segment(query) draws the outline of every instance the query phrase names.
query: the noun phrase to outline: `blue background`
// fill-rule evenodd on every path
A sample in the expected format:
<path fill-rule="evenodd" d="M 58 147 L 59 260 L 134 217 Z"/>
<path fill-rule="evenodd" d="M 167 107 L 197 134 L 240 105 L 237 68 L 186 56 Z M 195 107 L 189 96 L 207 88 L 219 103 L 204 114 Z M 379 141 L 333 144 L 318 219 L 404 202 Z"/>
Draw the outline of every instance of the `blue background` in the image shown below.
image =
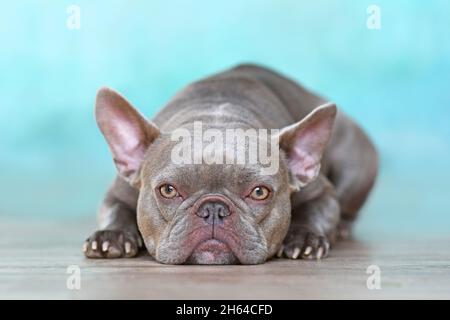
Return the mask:
<path fill-rule="evenodd" d="M 364 127 L 375 142 L 381 154 L 381 172 L 375 191 L 364 210 L 358 230 L 361 234 L 424 233 L 431 235 L 448 234 L 450 230 L 450 39 L 450 1 L 395 0 L 359 1 L 354 0 L 282 1 L 35 1 L 2 2 L 0 15 L 0 216 L 28 220 L 93 217 L 103 194 L 115 171 L 106 145 L 96 126 L 93 116 L 93 103 L 97 89 L 105 84 L 121 92 L 149 118 L 178 90 L 189 82 L 241 62 L 256 62 L 275 68 L 334 101 Z M 67 8 L 71 3 L 81 7 L 81 30 L 69 30 L 66 26 Z M 371 3 L 381 7 L 381 30 L 369 30 L 366 26 L 367 8 Z"/>

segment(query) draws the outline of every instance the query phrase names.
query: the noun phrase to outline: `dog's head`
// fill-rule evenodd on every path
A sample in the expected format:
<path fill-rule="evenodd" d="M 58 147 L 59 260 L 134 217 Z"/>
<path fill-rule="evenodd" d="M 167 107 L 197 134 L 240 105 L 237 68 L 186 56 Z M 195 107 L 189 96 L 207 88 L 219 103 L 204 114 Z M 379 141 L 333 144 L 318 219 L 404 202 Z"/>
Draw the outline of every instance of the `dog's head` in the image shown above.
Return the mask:
<path fill-rule="evenodd" d="M 174 150 L 180 146 L 170 132 L 162 132 L 151 122 L 147 120 L 120 95 L 109 89 L 100 89 L 96 103 L 96 116 L 97 122 L 110 147 L 119 175 L 139 190 L 137 213 L 139 229 L 149 253 L 162 263 L 179 264 L 184 263 L 207 264 L 260 264 L 275 254 L 282 242 L 289 227 L 291 207 L 290 196 L 293 190 L 306 185 L 317 177 L 323 152 L 330 137 L 336 110 L 335 105 L 329 104 L 318 108 L 300 122 L 287 127 L 272 135 L 263 143 L 277 141 L 276 159 L 279 163 L 276 171 L 269 174 L 262 169 L 266 166 L 259 161 L 252 163 L 221 163 L 204 161 L 189 163 L 174 161 Z M 182 130 L 192 133 L 195 126 L 187 124 Z M 215 129 L 216 135 L 227 128 Z M 243 144 L 248 149 L 248 141 Z"/>

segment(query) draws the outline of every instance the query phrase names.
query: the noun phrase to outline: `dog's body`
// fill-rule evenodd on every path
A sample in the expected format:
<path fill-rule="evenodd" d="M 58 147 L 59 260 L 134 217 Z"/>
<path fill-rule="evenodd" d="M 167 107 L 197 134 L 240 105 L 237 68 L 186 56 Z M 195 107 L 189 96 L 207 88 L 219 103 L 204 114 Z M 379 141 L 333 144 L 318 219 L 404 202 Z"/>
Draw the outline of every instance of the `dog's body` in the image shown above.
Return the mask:
<path fill-rule="evenodd" d="M 136 255 L 143 239 L 150 254 L 163 263 L 261 263 L 278 253 L 290 258 L 320 258 L 328 254 L 329 247 L 339 235 L 347 236 L 350 227 L 373 185 L 377 172 L 377 154 L 370 141 L 358 126 L 331 105 L 311 111 L 327 102 L 279 74 L 257 66 L 243 65 L 192 84 L 175 96 L 154 119 L 155 125 L 144 120 L 124 99 L 108 89 L 101 90 L 97 100 L 97 121 L 111 148 L 119 173 L 100 210 L 100 231 L 95 232 L 85 244 L 84 250 L 87 257 L 100 258 L 131 257 Z M 168 162 L 173 145 L 167 138 L 167 134 L 179 128 L 191 130 L 194 121 L 200 121 L 208 127 L 222 131 L 228 128 L 282 128 L 280 142 L 282 152 L 279 172 L 269 179 L 240 168 L 216 165 L 176 166 Z M 266 187 L 256 187 L 258 200 L 243 196 L 242 185 L 254 186 L 253 181 L 262 181 Z M 218 207 L 225 216 L 215 215 L 212 221 L 199 217 L 199 212 L 210 212 Z M 272 198 L 263 199 L 259 195 L 268 189 Z M 159 190 L 170 197 L 154 195 Z"/>

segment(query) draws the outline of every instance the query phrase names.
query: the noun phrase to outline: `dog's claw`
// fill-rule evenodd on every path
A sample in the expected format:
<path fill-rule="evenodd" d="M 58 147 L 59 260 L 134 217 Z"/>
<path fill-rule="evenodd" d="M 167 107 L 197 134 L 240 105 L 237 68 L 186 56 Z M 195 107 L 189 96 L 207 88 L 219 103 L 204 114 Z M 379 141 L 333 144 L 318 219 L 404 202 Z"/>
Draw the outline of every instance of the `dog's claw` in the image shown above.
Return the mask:
<path fill-rule="evenodd" d="M 312 251 L 312 247 L 310 246 L 309 246 L 305 249 L 304 254 L 304 255 L 308 256 Z"/>
<path fill-rule="evenodd" d="M 284 253 L 286 257 L 294 259 L 300 258 L 310 260 L 315 259 L 319 260 L 326 257 L 329 251 L 329 242 L 328 238 L 324 235 L 318 234 L 311 231 L 305 228 L 300 228 L 296 229 L 292 229 L 285 239 L 283 243 L 284 247 Z"/>
<path fill-rule="evenodd" d="M 281 258 L 283 254 L 284 248 L 284 247 L 282 244 L 281 246 L 276 255 L 277 255 L 278 258 Z"/>
<path fill-rule="evenodd" d="M 321 247 L 319 247 L 317 251 L 316 257 L 318 261 L 319 260 L 322 258 L 323 252 L 323 248 Z"/>
<path fill-rule="evenodd" d="M 130 242 L 126 242 L 125 245 L 125 253 L 128 254 L 131 252 L 131 244 Z"/>
<path fill-rule="evenodd" d="M 116 230 L 100 230 L 95 232 L 87 239 L 86 244 L 83 245 L 83 250 L 86 257 L 91 258 L 110 258 L 108 259 L 125 257 L 129 258 L 135 256 L 139 253 L 139 249 L 138 245 L 140 240 L 140 235 L 135 232 Z"/>
<path fill-rule="evenodd" d="M 294 250 L 293 255 L 292 253 L 292 258 L 295 259 L 297 259 L 300 254 L 300 250 L 297 246 Z"/>
<path fill-rule="evenodd" d="M 103 252 L 107 252 L 109 248 L 109 243 L 110 245 L 109 241 L 104 241 L 106 242 L 103 242 L 102 246 L 102 250 Z"/>

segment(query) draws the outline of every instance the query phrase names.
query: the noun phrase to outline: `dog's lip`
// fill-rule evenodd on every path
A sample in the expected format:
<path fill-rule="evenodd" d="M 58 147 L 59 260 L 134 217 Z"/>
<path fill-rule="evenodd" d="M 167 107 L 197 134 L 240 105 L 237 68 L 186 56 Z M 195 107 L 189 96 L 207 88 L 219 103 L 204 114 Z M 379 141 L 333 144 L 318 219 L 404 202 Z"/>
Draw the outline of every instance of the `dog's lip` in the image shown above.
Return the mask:
<path fill-rule="evenodd" d="M 231 250 L 229 246 L 224 242 L 214 238 L 210 238 L 203 241 L 198 244 L 193 251 L 204 251 L 219 252 L 217 251 L 224 252 L 231 252 Z"/>
<path fill-rule="evenodd" d="M 194 254 L 199 252 L 222 253 L 230 253 L 242 264 L 242 252 L 240 252 L 239 243 L 237 240 L 237 235 L 231 230 L 225 229 L 220 226 L 215 226 L 214 232 L 210 226 L 201 226 L 203 227 L 196 228 L 185 241 L 182 245 L 184 249 L 184 257 L 186 262 Z"/>
<path fill-rule="evenodd" d="M 202 264 L 226 264 L 239 262 L 236 256 L 228 244 L 218 239 L 213 238 L 209 238 L 199 243 L 192 252 L 187 261 Z"/>

